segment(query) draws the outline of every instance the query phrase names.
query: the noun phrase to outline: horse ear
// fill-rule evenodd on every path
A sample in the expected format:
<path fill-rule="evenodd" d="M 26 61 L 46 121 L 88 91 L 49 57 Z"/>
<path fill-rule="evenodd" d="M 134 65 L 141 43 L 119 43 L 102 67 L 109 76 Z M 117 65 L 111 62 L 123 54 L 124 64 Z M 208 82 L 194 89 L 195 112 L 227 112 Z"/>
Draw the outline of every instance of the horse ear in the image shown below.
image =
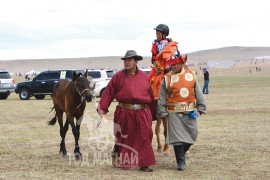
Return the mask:
<path fill-rule="evenodd" d="M 86 69 L 86 71 L 84 75 L 84 77 L 86 77 L 87 79 L 88 75 L 88 69 Z"/>
<path fill-rule="evenodd" d="M 185 61 L 187 61 L 187 53 L 185 56 Z"/>
<path fill-rule="evenodd" d="M 73 72 L 73 81 L 75 81 L 78 77 L 77 73 L 74 71 Z"/>

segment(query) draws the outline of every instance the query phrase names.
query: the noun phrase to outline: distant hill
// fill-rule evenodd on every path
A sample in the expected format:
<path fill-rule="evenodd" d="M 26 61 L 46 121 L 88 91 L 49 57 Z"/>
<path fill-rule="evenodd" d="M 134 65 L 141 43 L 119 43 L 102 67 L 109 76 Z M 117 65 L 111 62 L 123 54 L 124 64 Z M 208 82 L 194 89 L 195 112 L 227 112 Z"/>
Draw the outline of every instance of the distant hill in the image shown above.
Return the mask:
<path fill-rule="evenodd" d="M 18 60 L 0 61 L 0 69 L 6 69 L 12 72 L 27 72 L 31 70 L 40 71 L 51 69 L 71 69 L 110 68 L 114 69 L 123 67 L 123 62 L 119 56 L 111 56 L 107 57 L 96 57 L 74 58 L 50 59 L 26 59 Z M 242 47 L 235 46 L 231 47 L 227 47 L 214 49 L 205 50 L 194 52 L 186 53 L 188 56 L 188 63 L 201 62 L 217 61 L 236 60 L 250 60 L 256 58 L 254 57 L 269 56 L 270 58 L 270 47 Z M 151 63 L 150 57 L 144 57 L 144 60 L 140 61 L 139 64 L 140 67 L 150 67 Z"/>
<path fill-rule="evenodd" d="M 270 47 L 245 47 L 234 46 L 230 47 L 225 47 L 221 48 L 204 50 L 195 52 L 188 53 L 189 60 L 193 61 L 197 59 L 197 61 L 201 61 L 205 62 L 210 61 L 214 61 L 233 60 L 251 60 L 255 58 L 255 57 L 268 56 L 270 57 Z"/>

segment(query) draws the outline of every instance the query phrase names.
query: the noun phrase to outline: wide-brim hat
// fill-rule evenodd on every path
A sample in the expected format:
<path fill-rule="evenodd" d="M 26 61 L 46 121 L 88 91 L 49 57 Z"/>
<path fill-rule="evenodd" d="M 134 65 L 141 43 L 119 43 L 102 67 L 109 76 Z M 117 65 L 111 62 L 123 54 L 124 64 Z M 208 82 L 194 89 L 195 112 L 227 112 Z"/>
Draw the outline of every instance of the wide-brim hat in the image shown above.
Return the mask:
<path fill-rule="evenodd" d="M 167 65 L 171 66 L 175 64 L 182 63 L 180 64 L 185 64 L 186 61 L 184 57 L 182 56 L 179 57 L 174 59 L 172 59 L 166 62 L 167 64 Z"/>
<path fill-rule="evenodd" d="M 123 60 L 129 58 L 134 58 L 136 60 L 141 60 L 144 58 L 141 56 L 136 54 L 138 53 L 134 50 L 128 50 L 125 55 L 125 56 L 121 58 Z"/>

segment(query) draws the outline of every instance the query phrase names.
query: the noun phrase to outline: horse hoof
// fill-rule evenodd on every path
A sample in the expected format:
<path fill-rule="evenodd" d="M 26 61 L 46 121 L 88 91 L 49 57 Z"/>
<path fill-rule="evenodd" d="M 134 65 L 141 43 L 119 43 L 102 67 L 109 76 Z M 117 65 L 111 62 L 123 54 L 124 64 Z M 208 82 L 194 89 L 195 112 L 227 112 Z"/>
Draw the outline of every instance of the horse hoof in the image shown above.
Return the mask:
<path fill-rule="evenodd" d="M 167 144 L 164 146 L 163 153 L 166 157 L 167 156 L 169 155 L 169 146 Z"/>
<path fill-rule="evenodd" d="M 76 152 L 75 154 L 74 152 L 75 160 L 79 160 L 81 156 L 81 153 L 80 152 Z"/>
<path fill-rule="evenodd" d="M 157 151 L 158 152 L 160 152 L 161 154 L 163 147 L 162 146 L 158 146 Z"/>
<path fill-rule="evenodd" d="M 67 153 L 62 152 L 64 151 L 59 151 L 59 155 L 63 155 L 61 156 L 66 157 L 67 155 Z"/>
<path fill-rule="evenodd" d="M 169 151 L 169 148 L 168 144 L 165 144 L 164 148 L 163 149 L 164 153 L 166 151 Z"/>
<path fill-rule="evenodd" d="M 169 150 L 165 150 L 167 151 L 163 151 L 163 156 L 168 157 L 170 153 L 169 154 Z"/>

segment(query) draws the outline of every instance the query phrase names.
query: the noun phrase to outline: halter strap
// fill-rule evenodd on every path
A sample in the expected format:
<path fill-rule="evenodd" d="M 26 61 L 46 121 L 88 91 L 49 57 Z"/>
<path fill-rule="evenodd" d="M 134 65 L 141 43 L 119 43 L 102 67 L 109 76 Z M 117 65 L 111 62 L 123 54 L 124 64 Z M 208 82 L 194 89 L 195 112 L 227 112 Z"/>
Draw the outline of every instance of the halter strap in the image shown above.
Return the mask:
<path fill-rule="evenodd" d="M 81 93 L 78 89 L 77 87 L 76 90 L 82 98 L 82 94 L 86 91 L 88 91 L 86 90 L 90 91 L 90 89 L 84 89 Z"/>
<path fill-rule="evenodd" d="M 79 92 L 77 93 L 81 96 L 81 100 L 80 104 L 75 108 L 78 109 L 80 107 L 85 99 L 86 98 L 82 96 L 83 93 L 88 90 L 90 91 L 90 89 L 85 89 L 81 92 L 77 89 L 79 88 L 76 88 L 76 92 Z"/>

